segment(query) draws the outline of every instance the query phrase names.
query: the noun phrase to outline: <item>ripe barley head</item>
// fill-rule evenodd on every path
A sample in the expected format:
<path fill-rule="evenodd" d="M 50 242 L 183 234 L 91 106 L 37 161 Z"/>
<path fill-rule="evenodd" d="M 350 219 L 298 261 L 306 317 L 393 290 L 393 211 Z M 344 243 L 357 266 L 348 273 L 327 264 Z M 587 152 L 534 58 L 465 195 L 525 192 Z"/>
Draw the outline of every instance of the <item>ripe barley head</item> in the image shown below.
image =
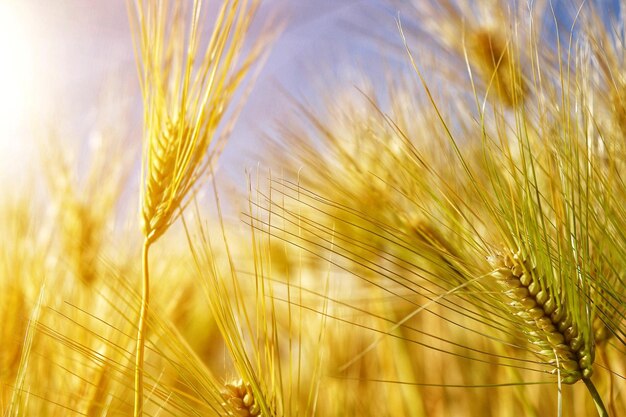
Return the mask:
<path fill-rule="evenodd" d="M 229 414 L 230 415 L 238 417 L 260 417 L 262 414 L 259 406 L 255 398 L 250 384 L 240 379 L 226 384 L 222 396 L 225 402 L 224 405 L 230 409 Z"/>
<path fill-rule="evenodd" d="M 553 289 L 546 286 L 538 276 L 538 270 L 529 259 L 518 253 L 502 254 L 489 258 L 490 262 L 494 269 L 493 275 L 504 288 L 504 292 L 510 300 L 510 305 L 514 313 L 518 316 L 529 326 L 526 331 L 530 341 L 538 348 L 538 353 L 547 358 L 549 363 L 555 366 L 554 373 L 560 372 L 562 382 L 572 384 L 583 378 L 589 378 L 592 373 L 592 366 L 594 359 L 594 353 L 591 344 L 579 330 L 578 325 L 573 314 Z"/>

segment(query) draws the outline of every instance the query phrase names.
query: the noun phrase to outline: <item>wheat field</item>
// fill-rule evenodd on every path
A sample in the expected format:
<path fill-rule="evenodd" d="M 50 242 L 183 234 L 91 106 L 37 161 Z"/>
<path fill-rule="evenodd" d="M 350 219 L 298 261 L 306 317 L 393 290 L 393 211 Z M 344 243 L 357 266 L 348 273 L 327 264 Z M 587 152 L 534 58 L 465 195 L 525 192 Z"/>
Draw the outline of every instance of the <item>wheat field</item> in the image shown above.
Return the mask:
<path fill-rule="evenodd" d="M 240 131 L 236 127 L 263 68 L 273 62 L 272 48 L 283 38 L 289 17 L 271 14 L 271 3 L 260 0 L 127 0 L 127 10 L 142 110 L 121 106 L 113 93 L 102 99 L 102 135 L 93 147 L 67 141 L 55 126 L 42 128 L 37 141 L 38 167 L 23 166 L 29 187 L 6 187 L 0 200 L 0 341 L 0 409 L 4 416 L 576 416 L 625 416 L 626 405 L 626 2 L 590 1 L 556 7 L 550 1 L 500 0 L 378 0 L 391 25 L 356 25 L 349 30 L 385 65 L 382 74 L 342 60 L 343 77 L 304 71 L 300 76 L 312 96 L 304 97 L 279 87 L 269 99 L 285 103 L 270 132 L 259 129 L 249 139 L 253 163 L 234 167 L 224 155 Z M 239 170 L 245 181 L 234 181 L 221 172 Z"/>

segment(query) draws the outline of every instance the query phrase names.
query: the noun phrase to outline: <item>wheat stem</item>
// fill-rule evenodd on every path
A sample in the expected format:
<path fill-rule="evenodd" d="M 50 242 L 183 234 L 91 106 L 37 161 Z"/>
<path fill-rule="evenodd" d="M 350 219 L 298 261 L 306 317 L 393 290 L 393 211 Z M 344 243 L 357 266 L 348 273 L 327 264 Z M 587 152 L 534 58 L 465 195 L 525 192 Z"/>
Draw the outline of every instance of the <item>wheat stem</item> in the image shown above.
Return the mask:
<path fill-rule="evenodd" d="M 145 238 L 142 250 L 142 293 L 138 327 L 136 349 L 135 376 L 135 390 L 134 417 L 142 416 L 143 400 L 143 375 L 144 357 L 145 337 L 149 300 L 149 267 L 148 259 L 149 249 L 151 242 L 148 238 Z"/>
<path fill-rule="evenodd" d="M 582 378 L 593 400 L 597 410 L 600 417 L 610 417 L 599 394 L 595 386 L 590 378 Z"/>

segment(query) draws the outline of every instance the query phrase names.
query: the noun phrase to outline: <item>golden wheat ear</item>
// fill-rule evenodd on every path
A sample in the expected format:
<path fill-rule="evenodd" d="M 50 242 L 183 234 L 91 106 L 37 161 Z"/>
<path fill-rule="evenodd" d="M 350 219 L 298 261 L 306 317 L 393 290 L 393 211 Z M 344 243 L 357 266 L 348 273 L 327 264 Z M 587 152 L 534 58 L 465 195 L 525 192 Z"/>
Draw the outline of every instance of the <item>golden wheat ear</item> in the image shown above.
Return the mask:
<path fill-rule="evenodd" d="M 469 79 L 462 79 L 460 88 L 469 92 L 469 86 L 475 95 L 478 91 L 484 92 L 486 100 L 495 106 L 503 106 L 507 109 L 514 109 L 524 105 L 534 92 L 528 85 L 528 66 L 533 57 L 528 53 L 525 43 L 534 29 L 528 9 L 504 0 L 487 1 L 480 4 L 465 0 L 426 0 L 419 2 L 405 2 L 411 5 L 398 3 L 398 7 L 407 11 L 409 16 L 419 18 L 420 23 L 414 26 L 408 21 L 404 32 L 412 41 L 426 38 L 430 45 L 437 45 L 443 49 L 437 52 L 450 54 L 450 66 L 442 71 L 451 71 L 445 78 L 452 82 L 460 79 L 453 69 L 456 65 L 467 68 Z M 541 5 L 534 4 L 530 14 L 540 16 Z"/>
<path fill-rule="evenodd" d="M 143 362 L 146 324 L 149 300 L 149 283 L 148 260 L 149 247 L 162 236 L 179 215 L 199 181 L 221 149 L 212 141 L 239 86 L 265 46 L 265 39 L 261 38 L 240 63 L 240 58 L 258 1 L 225 0 L 214 17 L 212 33 L 204 51 L 200 51 L 203 17 L 207 12 L 200 0 L 194 0 L 190 8 L 188 3 L 163 0 L 136 0 L 134 7 L 129 5 L 136 49 L 140 79 L 144 101 L 144 125 L 145 133 L 141 203 L 144 240 L 142 259 L 143 270 L 142 299 L 137 334 L 135 416 L 141 415 L 143 400 Z"/>

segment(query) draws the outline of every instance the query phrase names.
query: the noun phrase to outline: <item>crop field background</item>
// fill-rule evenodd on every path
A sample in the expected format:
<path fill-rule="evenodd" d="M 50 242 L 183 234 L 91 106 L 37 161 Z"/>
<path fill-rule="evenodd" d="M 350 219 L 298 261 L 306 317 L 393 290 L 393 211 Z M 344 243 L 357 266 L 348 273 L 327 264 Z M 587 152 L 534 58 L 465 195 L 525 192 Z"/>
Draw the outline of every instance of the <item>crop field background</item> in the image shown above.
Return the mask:
<path fill-rule="evenodd" d="M 204 0 L 36 1 L 0 0 L 0 413 L 4 416 L 602 416 L 626 416 L 626 3 L 618 1 L 479 0 Z"/>

